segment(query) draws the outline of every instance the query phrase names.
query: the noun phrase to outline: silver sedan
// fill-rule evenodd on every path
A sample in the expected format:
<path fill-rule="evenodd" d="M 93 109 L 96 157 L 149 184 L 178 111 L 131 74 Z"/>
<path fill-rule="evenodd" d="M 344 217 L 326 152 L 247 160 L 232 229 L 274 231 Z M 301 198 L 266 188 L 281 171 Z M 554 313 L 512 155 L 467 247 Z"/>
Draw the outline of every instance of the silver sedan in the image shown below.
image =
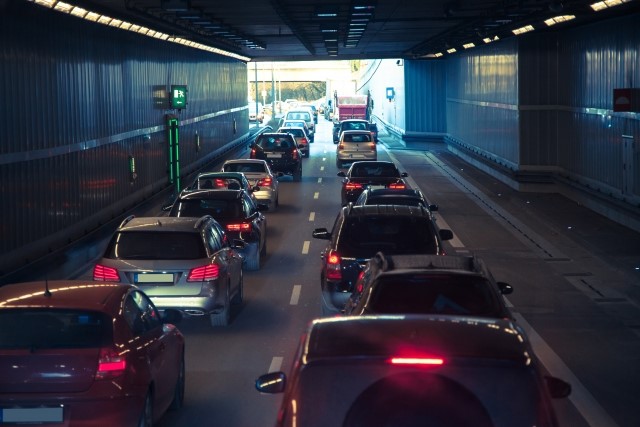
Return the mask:
<path fill-rule="evenodd" d="M 275 210 L 279 204 L 278 195 L 278 182 L 277 177 L 283 174 L 273 172 L 266 161 L 258 159 L 236 159 L 234 160 L 227 160 L 223 165 L 221 171 L 226 172 L 240 172 L 244 174 L 252 187 L 259 187 L 259 189 L 253 191 L 253 195 L 260 203 L 264 203 L 268 205 L 270 210 Z"/>

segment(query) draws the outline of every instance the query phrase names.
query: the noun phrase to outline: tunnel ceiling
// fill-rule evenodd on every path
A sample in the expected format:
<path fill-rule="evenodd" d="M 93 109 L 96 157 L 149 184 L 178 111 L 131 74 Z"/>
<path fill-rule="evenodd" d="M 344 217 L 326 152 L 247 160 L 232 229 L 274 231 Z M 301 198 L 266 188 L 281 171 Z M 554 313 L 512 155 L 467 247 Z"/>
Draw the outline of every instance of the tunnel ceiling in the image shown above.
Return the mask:
<path fill-rule="evenodd" d="M 430 59 L 441 53 L 446 56 L 449 49 L 464 50 L 463 45 L 470 43 L 477 45 L 485 43 L 484 39 L 498 41 L 514 36 L 512 30 L 532 24 L 536 31 L 554 31 L 637 12 L 640 1 L 636 0 L 597 12 L 589 6 L 597 0 L 530 0 L 508 1 L 478 0 L 441 1 L 437 0 L 356 0 L 347 1 L 263 0 L 222 1 L 218 0 L 79 0 L 78 5 L 156 30 L 236 53 L 255 61 L 403 58 L 408 59 Z M 574 15 L 575 19 L 549 27 L 543 22 L 551 17 Z"/>

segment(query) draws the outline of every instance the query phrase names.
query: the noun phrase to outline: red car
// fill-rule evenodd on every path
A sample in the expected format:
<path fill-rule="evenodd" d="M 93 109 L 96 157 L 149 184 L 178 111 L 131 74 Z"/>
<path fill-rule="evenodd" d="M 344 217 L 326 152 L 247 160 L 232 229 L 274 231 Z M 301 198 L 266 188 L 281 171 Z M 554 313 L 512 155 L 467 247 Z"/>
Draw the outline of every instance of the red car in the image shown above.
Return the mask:
<path fill-rule="evenodd" d="M 163 318 L 148 297 L 136 287 L 131 285 L 67 280 L 60 281 L 20 283 L 0 287 L 0 418 L 2 425 L 44 424 L 48 426 L 123 426 L 149 427 L 168 409 L 182 407 L 185 386 L 184 337 L 175 326 L 166 322 L 179 320 L 180 315 L 168 310 Z"/>

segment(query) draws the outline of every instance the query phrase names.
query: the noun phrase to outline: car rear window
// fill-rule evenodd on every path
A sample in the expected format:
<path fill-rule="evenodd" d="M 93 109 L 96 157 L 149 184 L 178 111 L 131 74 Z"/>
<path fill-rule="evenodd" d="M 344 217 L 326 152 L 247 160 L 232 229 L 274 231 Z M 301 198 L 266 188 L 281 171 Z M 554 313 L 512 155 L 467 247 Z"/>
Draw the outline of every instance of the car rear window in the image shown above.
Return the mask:
<path fill-rule="evenodd" d="M 347 122 L 343 124 L 343 130 L 369 130 L 369 125 L 368 123 L 360 122 Z"/>
<path fill-rule="evenodd" d="M 224 172 L 232 172 L 253 173 L 264 173 L 265 169 L 264 165 L 259 163 L 230 163 L 224 165 Z"/>
<path fill-rule="evenodd" d="M 283 129 L 282 132 L 286 132 L 291 134 L 295 136 L 296 137 L 303 137 L 305 136 L 304 132 L 301 127 L 300 129 L 299 127 L 297 128 L 293 128 Z"/>
<path fill-rule="evenodd" d="M 350 177 L 401 177 L 397 169 L 394 165 L 379 164 L 368 164 L 364 162 L 354 165 L 350 173 Z"/>
<path fill-rule="evenodd" d="M 381 275 L 374 284 L 368 303 L 368 307 L 373 313 L 396 314 L 443 314 L 499 317 L 503 315 L 500 305 L 491 289 L 492 284 L 484 278 L 475 276 L 444 274 L 425 274 L 417 272 L 405 275 Z"/>
<path fill-rule="evenodd" d="M 290 138 L 284 137 L 262 137 L 258 139 L 257 143 L 262 149 L 267 150 L 286 150 L 290 149 L 294 147 L 293 143 Z"/>
<path fill-rule="evenodd" d="M 207 254 L 200 234 L 195 229 L 194 232 L 139 231 L 124 231 L 116 233 L 105 254 L 105 258 L 118 259 L 159 260 L 182 260 L 206 258 Z"/>
<path fill-rule="evenodd" d="M 346 220 L 338 240 L 338 250 L 342 256 L 361 258 L 369 258 L 379 251 L 389 254 L 436 254 L 437 250 L 436 232 L 430 220 L 425 217 L 385 216 L 368 215 L 350 218 Z"/>
<path fill-rule="evenodd" d="M 184 199 L 177 202 L 171 210 L 169 216 L 180 217 L 200 217 L 204 215 L 211 215 L 214 219 L 219 220 L 233 219 L 241 216 L 241 200 L 205 199 Z"/>
<path fill-rule="evenodd" d="M 111 337 L 111 320 L 106 314 L 99 312 L 79 310 L 68 310 L 34 309 L 27 308 L 23 309 L 8 309 L 0 310 L 0 349 L 25 349 L 82 348 L 91 348 L 103 346 Z"/>
<path fill-rule="evenodd" d="M 398 197 L 380 196 L 378 197 L 370 197 L 366 199 L 366 204 L 369 205 L 383 204 L 390 205 L 399 205 L 418 206 L 422 206 L 426 207 L 421 201 L 420 199 L 409 197 Z"/>
<path fill-rule="evenodd" d="M 355 134 L 344 134 L 343 139 L 344 142 L 352 142 L 356 143 L 367 142 L 371 142 L 371 136 L 368 134 L 359 133 Z"/>

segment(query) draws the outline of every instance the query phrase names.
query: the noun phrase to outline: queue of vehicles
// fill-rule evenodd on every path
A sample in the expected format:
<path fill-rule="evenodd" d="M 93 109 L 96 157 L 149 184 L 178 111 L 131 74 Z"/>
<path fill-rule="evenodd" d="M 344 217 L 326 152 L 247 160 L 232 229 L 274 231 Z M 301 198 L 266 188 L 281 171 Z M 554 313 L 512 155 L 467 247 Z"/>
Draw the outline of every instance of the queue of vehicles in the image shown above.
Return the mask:
<path fill-rule="evenodd" d="M 322 319 L 314 320 L 304 334 L 289 373 L 271 372 L 257 378 L 256 387 L 262 393 L 284 393 L 276 426 L 412 426 L 427 422 L 443 427 L 536 425 L 552 427 L 557 425 L 549 399 L 568 396 L 570 384 L 543 374 L 525 334 L 513 319 L 502 296 L 514 290 L 510 285 L 495 280 L 481 259 L 446 254 L 443 242 L 453 238 L 452 231 L 439 228 L 432 213 L 438 209 L 418 189 L 412 189 L 395 163 L 357 157 L 343 158 L 352 164 L 337 174 L 342 178 L 341 206 L 331 229 L 315 228 L 312 237 L 325 240 L 320 276 Z M 117 228 L 101 260 L 94 266 L 93 281 L 13 285 L 0 288 L 0 300 L 14 302 L 0 306 L 0 362 L 0 409 L 3 422 L 89 425 L 97 417 L 113 425 L 151 426 L 167 410 L 182 407 L 185 385 L 184 338 L 174 325 L 183 316 L 206 316 L 214 327 L 229 325 L 231 305 L 243 303 L 243 270 L 259 270 L 267 248 L 267 212 L 278 207 L 278 178 L 288 175 L 301 182 L 303 153 L 298 139 L 286 130 L 262 133 L 251 146 L 250 159 L 227 160 L 219 172 L 203 172 L 165 209 L 169 216 L 128 218 Z M 161 370 L 139 366 L 140 358 L 158 359 L 151 355 L 160 345 L 164 350 Z M 18 336 L 4 326 L 33 320 L 32 336 Z M 84 363 L 83 377 L 74 377 L 77 368 L 59 363 L 68 354 L 78 355 L 78 363 Z M 318 396 L 330 394 L 338 386 L 342 396 L 321 409 L 314 404 Z M 366 135 L 375 148 L 375 139 L 368 128 L 341 132 L 340 137 Z M 24 376 L 47 372 L 40 381 L 25 386 Z M 499 396 L 509 396 L 509 403 L 498 402 Z M 18 371 L 7 368 L 12 364 L 22 366 Z"/>

